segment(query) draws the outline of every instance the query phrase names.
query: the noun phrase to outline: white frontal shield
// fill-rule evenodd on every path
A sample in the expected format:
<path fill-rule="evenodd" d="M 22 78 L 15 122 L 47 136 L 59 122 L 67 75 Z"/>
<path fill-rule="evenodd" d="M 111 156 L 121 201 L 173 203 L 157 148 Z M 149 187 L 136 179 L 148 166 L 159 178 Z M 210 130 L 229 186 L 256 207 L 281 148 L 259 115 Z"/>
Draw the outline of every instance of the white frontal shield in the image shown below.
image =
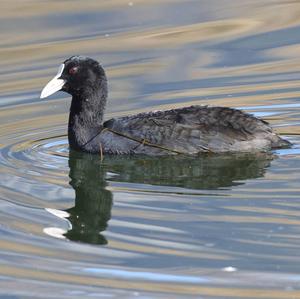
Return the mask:
<path fill-rule="evenodd" d="M 40 96 L 41 99 L 45 98 L 53 94 L 61 89 L 65 83 L 65 80 L 61 79 L 59 79 L 64 69 L 65 65 L 63 64 L 61 64 L 55 77 L 50 81 L 47 84 L 43 89 Z"/>

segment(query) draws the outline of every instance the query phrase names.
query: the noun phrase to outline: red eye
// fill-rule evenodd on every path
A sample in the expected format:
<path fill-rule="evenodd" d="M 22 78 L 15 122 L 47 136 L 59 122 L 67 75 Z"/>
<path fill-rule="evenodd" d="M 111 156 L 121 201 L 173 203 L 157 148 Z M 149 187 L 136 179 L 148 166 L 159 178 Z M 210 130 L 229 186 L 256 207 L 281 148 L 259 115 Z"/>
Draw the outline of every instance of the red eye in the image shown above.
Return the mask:
<path fill-rule="evenodd" d="M 78 71 L 78 67 L 73 67 L 69 69 L 69 74 L 73 75 L 77 73 Z"/>

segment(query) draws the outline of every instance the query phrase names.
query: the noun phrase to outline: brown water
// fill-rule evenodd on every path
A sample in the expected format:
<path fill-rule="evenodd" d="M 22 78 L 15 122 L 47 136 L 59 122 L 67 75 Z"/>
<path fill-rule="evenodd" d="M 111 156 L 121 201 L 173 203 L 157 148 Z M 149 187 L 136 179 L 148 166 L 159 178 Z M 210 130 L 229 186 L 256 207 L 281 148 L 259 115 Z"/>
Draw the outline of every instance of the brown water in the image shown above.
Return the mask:
<path fill-rule="evenodd" d="M 300 298 L 300 69 L 300 5 L 299 1 L 234 0 L 180 1 L 172 0 L 150 1 L 15 1 L 2 0 L 0 15 L 0 107 L 0 231 L 0 298 L 275 298 Z M 101 61 L 109 76 L 110 90 L 107 118 L 145 111 L 186 106 L 192 104 L 224 105 L 243 109 L 268 120 L 277 131 L 294 144 L 293 148 L 260 155 L 211 155 L 194 158 L 105 157 L 103 162 L 96 156 L 69 153 L 66 132 L 70 96 L 60 93 L 45 101 L 39 99 L 40 90 L 54 74 L 62 61 L 74 54 L 88 55 Z"/>

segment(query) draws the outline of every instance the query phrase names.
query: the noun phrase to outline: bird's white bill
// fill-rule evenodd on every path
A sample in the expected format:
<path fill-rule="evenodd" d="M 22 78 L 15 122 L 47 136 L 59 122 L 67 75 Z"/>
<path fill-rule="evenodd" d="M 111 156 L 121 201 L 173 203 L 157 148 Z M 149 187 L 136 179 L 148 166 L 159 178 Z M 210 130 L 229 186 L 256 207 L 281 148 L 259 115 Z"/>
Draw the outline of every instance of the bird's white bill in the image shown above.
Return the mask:
<path fill-rule="evenodd" d="M 61 79 L 59 79 L 64 69 L 65 65 L 63 64 L 61 64 L 55 77 L 50 81 L 47 84 L 43 89 L 40 96 L 41 99 L 45 98 L 53 94 L 61 89 L 65 83 L 65 80 Z"/>

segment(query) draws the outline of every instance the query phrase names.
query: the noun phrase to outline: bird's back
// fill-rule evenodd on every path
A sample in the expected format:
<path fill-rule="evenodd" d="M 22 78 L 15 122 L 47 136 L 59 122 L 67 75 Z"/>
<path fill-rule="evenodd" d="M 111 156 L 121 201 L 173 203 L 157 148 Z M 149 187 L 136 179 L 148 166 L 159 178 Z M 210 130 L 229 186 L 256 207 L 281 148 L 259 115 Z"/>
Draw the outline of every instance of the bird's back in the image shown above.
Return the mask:
<path fill-rule="evenodd" d="M 267 122 L 256 118 L 239 110 L 223 107 L 191 106 L 189 107 L 169 110 L 138 114 L 133 116 L 123 117 L 107 121 L 104 126 L 115 132 L 120 133 L 117 143 L 122 142 L 122 134 L 124 139 L 131 138 L 137 142 L 139 141 L 140 145 L 133 142 L 123 141 L 128 143 L 129 151 L 135 153 L 157 154 L 160 148 L 161 153 L 168 152 L 174 152 L 193 154 L 201 152 L 228 152 L 257 151 L 268 150 L 272 148 L 287 146 L 289 144 L 273 132 Z"/>

